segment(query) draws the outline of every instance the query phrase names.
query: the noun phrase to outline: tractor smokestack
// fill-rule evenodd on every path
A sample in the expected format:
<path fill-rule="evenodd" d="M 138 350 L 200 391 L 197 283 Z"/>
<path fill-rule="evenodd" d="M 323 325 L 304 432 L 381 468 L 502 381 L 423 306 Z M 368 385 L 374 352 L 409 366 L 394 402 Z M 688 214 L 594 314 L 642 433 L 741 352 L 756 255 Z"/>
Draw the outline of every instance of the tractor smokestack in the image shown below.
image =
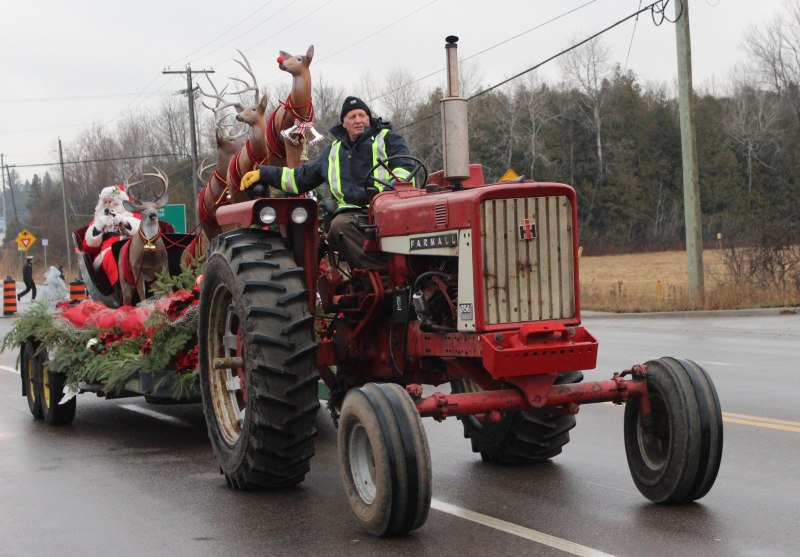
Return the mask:
<path fill-rule="evenodd" d="M 444 171 L 444 178 L 454 183 L 459 183 L 470 177 L 467 105 L 467 101 L 460 97 L 458 70 L 457 47 L 458 36 L 446 36 L 447 74 L 447 88 L 446 95 L 441 101 Z"/>

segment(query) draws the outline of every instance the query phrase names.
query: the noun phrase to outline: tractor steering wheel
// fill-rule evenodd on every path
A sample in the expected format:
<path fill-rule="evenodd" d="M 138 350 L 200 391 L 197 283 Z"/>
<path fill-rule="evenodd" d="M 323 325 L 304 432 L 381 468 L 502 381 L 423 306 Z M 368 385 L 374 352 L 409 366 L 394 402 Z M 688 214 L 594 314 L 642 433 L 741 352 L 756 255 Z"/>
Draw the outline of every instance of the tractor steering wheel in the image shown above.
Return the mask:
<path fill-rule="evenodd" d="M 390 189 L 394 188 L 393 184 L 381 178 L 376 177 L 374 173 L 379 167 L 383 167 L 395 181 L 410 181 L 419 175 L 419 179 L 416 180 L 416 188 L 424 188 L 428 179 L 428 171 L 423 161 L 418 158 L 407 155 L 395 155 L 379 160 L 368 172 L 364 180 L 364 187 L 369 192 L 369 188 L 373 188 L 376 183 Z M 409 175 L 406 179 L 401 179 L 393 172 L 389 163 L 398 160 L 412 161 L 415 165 L 409 169 Z"/>

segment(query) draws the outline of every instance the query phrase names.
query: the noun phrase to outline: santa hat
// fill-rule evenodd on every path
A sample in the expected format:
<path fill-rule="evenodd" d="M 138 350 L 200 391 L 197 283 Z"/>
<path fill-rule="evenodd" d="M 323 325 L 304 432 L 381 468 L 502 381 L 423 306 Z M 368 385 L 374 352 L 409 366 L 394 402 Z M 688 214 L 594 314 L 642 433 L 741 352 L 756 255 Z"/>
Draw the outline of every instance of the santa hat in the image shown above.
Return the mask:
<path fill-rule="evenodd" d="M 99 199 L 118 199 L 121 201 L 125 200 L 129 200 L 129 198 L 122 186 L 117 184 L 117 185 L 107 187 L 102 189 L 99 195 Z"/>

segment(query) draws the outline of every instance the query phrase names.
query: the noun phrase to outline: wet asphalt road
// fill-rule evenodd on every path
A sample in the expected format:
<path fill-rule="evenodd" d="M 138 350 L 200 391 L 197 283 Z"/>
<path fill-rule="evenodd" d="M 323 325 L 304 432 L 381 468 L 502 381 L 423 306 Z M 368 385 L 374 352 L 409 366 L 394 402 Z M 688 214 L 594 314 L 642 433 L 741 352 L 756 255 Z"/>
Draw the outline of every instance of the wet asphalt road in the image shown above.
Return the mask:
<path fill-rule="evenodd" d="M 608 379 L 611 373 L 652 358 L 668 355 L 691 358 L 703 365 L 714 379 L 722 405 L 725 441 L 721 471 L 711 492 L 696 504 L 677 507 L 652 506 L 636 490 L 627 468 L 622 435 L 623 409 L 607 404 L 583 406 L 565 452 L 544 466 L 518 468 L 483 465 L 462 436 L 460 423 L 452 418 L 440 423 L 425 419 L 432 454 L 434 504 L 426 525 L 406 538 L 383 540 L 364 535 L 351 516 L 340 482 L 336 454 L 336 433 L 323 406 L 318 415 L 319 436 L 311 473 L 299 488 L 272 493 L 244 493 L 227 488 L 213 458 L 200 405 L 152 406 L 137 398 L 107 401 L 88 394 L 79 395 L 76 421 L 68 428 L 54 428 L 31 418 L 14 369 L 16 354 L 0 354 L 0 556 L 76 555 L 85 556 L 250 555 L 510 555 L 799 556 L 800 464 L 800 314 L 780 315 L 773 311 L 708 317 L 615 317 L 584 315 L 584 325 L 601 341 L 597 371 L 587 373 L 587 379 Z M 6 334 L 13 320 L 0 319 L 0 334 Z"/>

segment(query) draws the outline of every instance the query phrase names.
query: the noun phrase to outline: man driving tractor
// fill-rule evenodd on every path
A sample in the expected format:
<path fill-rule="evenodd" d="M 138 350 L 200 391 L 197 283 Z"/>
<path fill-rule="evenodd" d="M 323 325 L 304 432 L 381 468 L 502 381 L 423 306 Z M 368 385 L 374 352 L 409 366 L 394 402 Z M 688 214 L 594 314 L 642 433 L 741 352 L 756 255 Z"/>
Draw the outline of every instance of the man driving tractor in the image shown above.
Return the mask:
<path fill-rule="evenodd" d="M 365 253 L 363 247 L 364 235 L 357 226 L 358 216 L 367 214 L 370 196 L 363 182 L 369 171 L 382 159 L 393 156 L 410 154 L 407 144 L 402 136 L 392 131 L 379 119 L 375 119 L 366 103 L 357 97 L 349 96 L 344 101 L 340 116 L 341 124 L 329 129 L 335 140 L 315 160 L 296 168 L 262 166 L 245 174 L 241 181 L 240 189 L 244 190 L 256 184 L 277 187 L 289 194 L 299 194 L 312 190 L 325 182 L 329 184 L 331 193 L 338 205 L 327 237 L 328 241 L 351 266 L 368 269 L 380 268 L 386 266 L 382 261 Z M 405 179 L 410 175 L 406 168 L 398 167 L 391 170 L 398 179 Z M 386 182 L 391 178 L 387 170 L 379 166 L 373 173 Z M 385 187 L 376 182 L 374 187 L 381 192 Z"/>

